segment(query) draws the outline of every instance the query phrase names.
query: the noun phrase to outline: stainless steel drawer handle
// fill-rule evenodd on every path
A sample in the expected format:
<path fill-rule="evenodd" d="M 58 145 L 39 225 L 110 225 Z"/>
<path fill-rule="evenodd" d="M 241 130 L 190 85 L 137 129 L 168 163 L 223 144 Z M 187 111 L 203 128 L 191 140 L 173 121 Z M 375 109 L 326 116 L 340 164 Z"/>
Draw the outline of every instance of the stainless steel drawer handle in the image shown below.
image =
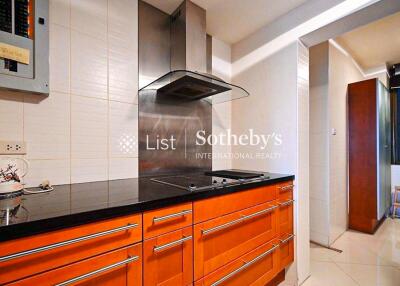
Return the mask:
<path fill-rule="evenodd" d="M 280 239 L 280 244 L 284 244 L 288 242 L 294 238 L 294 234 L 289 235 L 286 239 L 281 240 L 283 239 Z"/>
<path fill-rule="evenodd" d="M 165 249 L 179 245 L 187 241 L 192 239 L 192 236 L 184 236 L 184 237 L 178 240 L 165 244 L 159 246 L 155 246 L 153 250 L 155 251 L 153 252 L 159 252 Z"/>
<path fill-rule="evenodd" d="M 224 224 L 205 230 L 202 230 L 202 235 L 207 235 L 214 232 L 227 228 L 242 222 L 249 219 L 253 218 L 272 211 L 278 207 L 278 206 L 275 205 L 271 207 L 257 212 L 249 215 L 244 216 L 240 218 Z"/>
<path fill-rule="evenodd" d="M 290 190 L 294 188 L 294 185 L 292 184 L 290 185 L 288 185 L 280 187 L 279 188 L 284 191 L 286 190 Z"/>
<path fill-rule="evenodd" d="M 164 216 L 158 217 L 154 217 L 153 220 L 154 223 L 163 221 L 168 220 L 174 218 L 183 216 L 187 214 L 192 213 L 192 210 L 183 210 L 183 211 L 176 213 Z"/>
<path fill-rule="evenodd" d="M 130 263 L 135 261 L 139 259 L 139 256 L 133 256 L 135 257 L 130 257 L 124 260 L 93 271 L 76 277 L 55 285 L 56 286 L 64 286 L 76 283 L 77 282 L 96 275 L 107 271 Z"/>
<path fill-rule="evenodd" d="M 215 286 L 219 285 L 247 268 L 253 264 L 267 256 L 274 251 L 280 246 L 278 245 L 274 245 L 272 248 L 258 256 L 248 262 L 245 262 L 242 266 L 231 272 L 225 276 L 213 283 L 211 286 Z"/>
<path fill-rule="evenodd" d="M 289 205 L 294 203 L 295 200 L 292 199 L 281 203 L 278 203 L 280 207 Z"/>
<path fill-rule="evenodd" d="M 133 224 L 129 224 L 125 226 L 120 227 L 105 231 L 97 233 L 68 240 L 52 244 L 45 246 L 32 249 L 12 254 L 5 256 L 0 257 L 0 262 L 3 262 L 22 257 L 33 254 L 39 253 L 41 252 L 58 248 L 81 242 L 100 237 L 137 227 L 139 225 L 135 223 Z"/>

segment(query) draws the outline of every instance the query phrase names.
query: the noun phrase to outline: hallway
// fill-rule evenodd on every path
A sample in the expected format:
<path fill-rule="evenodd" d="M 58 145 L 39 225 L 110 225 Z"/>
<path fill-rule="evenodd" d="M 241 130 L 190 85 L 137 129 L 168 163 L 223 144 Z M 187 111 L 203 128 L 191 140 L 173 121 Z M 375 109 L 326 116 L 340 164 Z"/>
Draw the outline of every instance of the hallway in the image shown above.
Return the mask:
<path fill-rule="evenodd" d="M 333 251 L 311 244 L 311 276 L 301 285 L 306 286 L 355 286 L 359 285 L 364 286 L 400 286 L 400 220 L 387 219 L 374 235 L 369 235 L 347 230 L 332 246 L 339 249 L 343 250 L 343 254 Z"/>

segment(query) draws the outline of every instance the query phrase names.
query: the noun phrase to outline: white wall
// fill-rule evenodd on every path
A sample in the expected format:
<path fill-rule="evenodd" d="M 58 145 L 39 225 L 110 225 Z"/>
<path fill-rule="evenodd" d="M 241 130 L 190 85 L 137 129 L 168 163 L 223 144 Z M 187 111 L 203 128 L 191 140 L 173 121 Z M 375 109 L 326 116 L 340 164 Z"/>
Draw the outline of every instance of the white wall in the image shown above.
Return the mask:
<path fill-rule="evenodd" d="M 348 53 L 329 42 L 325 42 L 310 48 L 310 83 L 311 87 L 310 96 L 310 151 L 311 170 L 310 175 L 310 198 L 311 212 L 310 219 L 311 239 L 325 245 L 331 245 L 347 228 L 347 187 L 348 183 L 347 172 L 347 84 L 363 80 L 364 76 L 357 65 Z M 334 129 L 336 134 L 332 135 Z"/>
<path fill-rule="evenodd" d="M 244 158 L 233 161 L 233 168 L 267 171 L 292 174 L 296 174 L 295 191 L 296 243 L 296 263 L 291 267 L 286 280 L 286 285 L 296 285 L 299 279 L 301 283 L 309 274 L 309 242 L 308 213 L 309 209 L 308 198 L 308 89 L 308 50 L 296 42 L 262 60 L 239 74 L 233 68 L 233 83 L 244 87 L 249 91 L 250 97 L 232 101 L 232 133 L 237 134 L 248 134 L 249 127 L 257 134 L 282 134 L 282 145 L 270 145 L 266 151 L 254 146 L 233 146 L 232 150 L 234 154 L 243 154 L 256 157 L 258 153 L 278 154 L 281 156 L 269 158 Z"/>
<path fill-rule="evenodd" d="M 138 108 L 136 99 L 138 79 L 137 18 L 137 0 L 96 1 L 92 0 L 50 0 L 50 93 L 48 97 L 26 93 L 19 93 L 0 90 L 0 140 L 23 140 L 27 142 L 28 150 L 26 157 L 31 163 L 30 172 L 26 179 L 27 186 L 36 186 L 44 179 L 49 179 L 52 184 L 74 183 L 123 178 L 136 177 L 138 160 L 137 141 L 137 120 Z"/>
<path fill-rule="evenodd" d="M 213 37 L 212 40 L 212 74 L 222 79 L 227 82 L 231 82 L 232 71 L 231 58 L 231 46 Z M 229 101 L 223 103 L 213 104 L 212 111 L 212 131 L 213 135 L 226 134 L 227 130 L 231 128 L 231 102 Z M 231 153 L 231 146 L 219 144 L 220 145 L 214 145 L 212 150 L 214 157 L 213 156 L 212 166 L 214 170 L 228 169 L 232 168 L 231 158 L 229 157 Z"/>

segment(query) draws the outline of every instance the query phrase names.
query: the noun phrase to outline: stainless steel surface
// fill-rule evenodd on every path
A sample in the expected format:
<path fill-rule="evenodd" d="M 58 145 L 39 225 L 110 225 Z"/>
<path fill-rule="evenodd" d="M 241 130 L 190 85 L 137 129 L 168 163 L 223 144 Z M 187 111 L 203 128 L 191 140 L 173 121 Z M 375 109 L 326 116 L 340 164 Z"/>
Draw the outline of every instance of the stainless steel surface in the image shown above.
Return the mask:
<path fill-rule="evenodd" d="M 187 214 L 192 213 L 192 210 L 183 210 L 183 211 L 176 213 L 159 217 L 155 217 L 153 218 L 153 222 L 155 223 L 167 220 L 178 217 L 185 216 Z"/>
<path fill-rule="evenodd" d="M 166 249 L 179 245 L 187 241 L 192 239 L 192 236 L 189 236 L 185 237 L 184 235 L 184 237 L 178 240 L 165 244 L 159 246 L 155 246 L 153 250 L 155 252 L 159 252 Z"/>
<path fill-rule="evenodd" d="M 101 232 L 68 240 L 57 243 L 52 244 L 45 246 L 32 249 L 0 257 L 0 263 L 3 262 L 22 257 L 58 248 L 66 246 L 80 242 L 108 235 L 114 233 L 119 232 L 133 228 L 137 227 L 139 224 L 128 224 L 128 225 Z"/>
<path fill-rule="evenodd" d="M 240 218 L 224 224 L 205 230 L 202 230 L 202 235 L 206 236 L 207 235 L 226 228 L 233 226 L 239 223 L 243 222 L 247 220 L 261 215 L 272 211 L 278 207 L 279 206 L 272 206 L 272 207 L 265 209 L 249 215 L 244 216 Z"/>
<path fill-rule="evenodd" d="M 207 72 L 206 39 L 206 11 L 192 2 L 185 0 L 171 16 L 171 70 L 185 69 L 200 72 Z"/>
<path fill-rule="evenodd" d="M 57 284 L 54 286 L 65 286 L 73 284 L 80 281 L 91 277 L 102 273 L 115 268 L 128 264 L 135 261 L 139 259 L 139 256 L 133 256 L 135 257 L 130 257 L 124 260 L 110 265 L 91 272 L 84 274 L 68 280 Z"/>
<path fill-rule="evenodd" d="M 289 235 L 286 239 L 280 239 L 280 244 L 284 244 L 293 239 L 294 237 L 294 235 L 293 234 Z"/>
<path fill-rule="evenodd" d="M 246 262 L 240 267 L 226 275 L 212 284 L 210 285 L 212 286 L 216 286 L 221 284 L 234 276 L 244 270 L 258 261 L 262 259 L 267 256 L 274 251 L 280 246 L 278 245 L 274 245 L 272 248 L 258 256 L 248 262 Z"/>
<path fill-rule="evenodd" d="M 279 188 L 282 190 L 290 190 L 294 188 L 294 185 L 289 185 L 285 186 Z"/>
<path fill-rule="evenodd" d="M 144 92 L 139 92 L 139 176 L 163 175 L 211 170 L 211 158 L 196 159 L 196 153 L 211 153 L 212 149 L 208 144 L 201 146 L 195 144 L 196 132 L 204 129 L 208 135 L 212 133 L 212 112 L 211 105 L 204 101 L 182 102 L 176 99 L 163 97 L 157 94 L 156 90 L 149 90 Z M 170 16 L 139 0 L 139 86 L 142 86 L 170 71 L 170 52 L 178 48 L 170 46 Z M 175 139 L 175 149 L 161 150 L 151 150 L 147 147 L 154 147 L 162 139 L 170 139 L 173 135 Z"/>
<path fill-rule="evenodd" d="M 29 39 L 3 32 L 0 31 L 1 42 L 5 42 L 10 44 L 19 46 L 30 50 L 30 64 L 26 65 L 18 63 L 18 73 L 7 71 L 4 68 L 4 60 L 0 58 L 0 87 L 2 88 L 11 89 L 36 93 L 49 94 L 49 7 L 49 0 L 42 0 L 40 1 L 35 1 L 34 10 L 35 27 L 34 28 L 34 40 Z M 44 25 L 38 24 L 39 17 L 46 19 Z"/>
<path fill-rule="evenodd" d="M 278 206 L 286 206 L 294 203 L 295 200 L 292 199 L 284 202 L 277 203 L 280 205 Z"/>
<path fill-rule="evenodd" d="M 377 97 L 377 117 L 377 160 L 377 217 L 379 221 L 389 210 L 391 203 L 391 155 L 390 142 L 391 138 L 390 107 L 390 96 L 389 92 L 383 84 L 377 79 L 377 85 L 376 89 Z"/>

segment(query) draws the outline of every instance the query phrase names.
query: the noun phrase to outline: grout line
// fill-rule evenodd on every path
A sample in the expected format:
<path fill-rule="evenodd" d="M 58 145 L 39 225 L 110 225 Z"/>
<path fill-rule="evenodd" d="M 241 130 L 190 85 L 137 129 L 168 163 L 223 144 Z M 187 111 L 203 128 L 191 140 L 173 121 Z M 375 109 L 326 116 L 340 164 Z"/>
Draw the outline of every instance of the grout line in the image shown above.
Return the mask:
<path fill-rule="evenodd" d="M 72 182 L 72 98 L 71 93 L 72 65 L 72 32 L 71 28 L 72 16 L 72 7 L 71 0 L 68 0 L 69 14 L 69 64 L 68 62 L 69 67 L 68 76 L 69 74 L 69 79 L 68 83 L 69 89 L 69 102 L 70 100 L 69 108 L 70 106 L 69 115 L 69 119 L 70 123 L 69 130 L 70 136 L 69 143 L 69 179 L 70 185 Z"/>
<path fill-rule="evenodd" d="M 333 264 L 343 273 L 347 276 L 356 284 L 362 286 L 362 285 L 357 282 L 359 281 L 356 281 L 356 279 L 352 277 L 352 276 L 348 274 L 344 271 L 342 269 L 336 262 L 332 261 Z"/>

